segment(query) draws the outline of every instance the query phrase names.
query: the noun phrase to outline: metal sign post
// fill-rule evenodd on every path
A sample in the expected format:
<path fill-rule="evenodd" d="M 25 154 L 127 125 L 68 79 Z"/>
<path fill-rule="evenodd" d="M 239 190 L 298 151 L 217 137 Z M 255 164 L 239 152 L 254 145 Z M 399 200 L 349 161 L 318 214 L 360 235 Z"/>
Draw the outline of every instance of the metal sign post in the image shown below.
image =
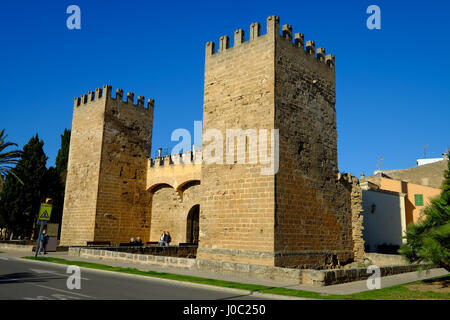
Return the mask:
<path fill-rule="evenodd" d="M 35 253 L 35 259 L 41 249 L 40 247 L 41 235 L 43 231 L 44 227 L 45 224 L 50 220 L 52 208 L 52 203 L 51 205 L 52 200 L 51 198 L 47 198 L 45 203 L 41 204 L 38 216 L 38 224 L 40 224 L 40 230 L 38 236 Z"/>

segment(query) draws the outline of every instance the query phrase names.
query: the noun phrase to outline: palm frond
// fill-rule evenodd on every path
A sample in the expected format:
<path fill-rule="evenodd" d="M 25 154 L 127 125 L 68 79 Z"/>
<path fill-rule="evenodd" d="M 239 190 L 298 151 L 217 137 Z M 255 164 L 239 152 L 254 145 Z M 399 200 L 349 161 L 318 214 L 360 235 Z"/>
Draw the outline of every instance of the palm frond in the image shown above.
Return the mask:
<path fill-rule="evenodd" d="M 22 180 L 13 172 L 13 166 L 17 164 L 19 159 L 22 155 L 22 151 L 18 150 L 8 151 L 3 151 L 7 148 L 13 146 L 17 146 L 17 144 L 10 142 L 6 142 L 7 135 L 4 133 L 5 129 L 1 129 L 0 132 L 0 176 L 6 176 L 9 172 L 15 177 L 23 184 Z"/>

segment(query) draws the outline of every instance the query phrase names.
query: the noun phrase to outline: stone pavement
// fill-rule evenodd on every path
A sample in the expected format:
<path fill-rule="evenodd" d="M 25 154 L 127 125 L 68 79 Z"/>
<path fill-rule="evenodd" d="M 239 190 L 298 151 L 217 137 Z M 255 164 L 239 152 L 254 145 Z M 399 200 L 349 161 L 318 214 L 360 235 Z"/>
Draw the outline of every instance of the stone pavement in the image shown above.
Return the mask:
<path fill-rule="evenodd" d="M 279 282 L 268 280 L 247 279 L 242 277 L 230 275 L 217 274 L 194 270 L 186 270 L 170 267 L 163 267 L 155 265 L 143 265 L 138 263 L 122 261 L 116 261 L 104 259 L 97 259 L 72 256 L 68 256 L 68 252 L 51 252 L 44 257 L 52 257 L 76 261 L 80 261 L 103 264 L 116 267 L 133 268 L 144 271 L 152 271 L 169 273 L 221 280 L 283 288 L 310 291 L 325 294 L 351 294 L 370 290 L 366 286 L 366 280 L 320 287 L 307 285 L 293 284 L 288 284 L 284 282 Z M 449 273 L 444 269 L 435 268 L 421 273 L 413 272 L 383 277 L 381 279 L 381 288 L 417 281 L 444 275 Z M 5 256 L 14 257 L 22 257 L 30 254 L 18 251 L 4 250 L 0 254 L 0 258 Z"/>

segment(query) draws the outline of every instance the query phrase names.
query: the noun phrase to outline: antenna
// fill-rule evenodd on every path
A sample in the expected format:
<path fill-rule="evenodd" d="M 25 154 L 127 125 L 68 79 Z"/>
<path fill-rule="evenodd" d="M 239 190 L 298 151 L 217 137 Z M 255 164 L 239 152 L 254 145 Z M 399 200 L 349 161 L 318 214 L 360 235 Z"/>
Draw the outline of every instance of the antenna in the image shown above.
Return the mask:
<path fill-rule="evenodd" d="M 381 161 L 385 160 L 381 157 L 379 157 L 377 163 L 378 172 L 379 171 L 381 171 Z"/>
<path fill-rule="evenodd" d="M 424 147 L 424 157 L 426 160 L 426 151 L 429 146 L 429 144 L 426 144 Z"/>

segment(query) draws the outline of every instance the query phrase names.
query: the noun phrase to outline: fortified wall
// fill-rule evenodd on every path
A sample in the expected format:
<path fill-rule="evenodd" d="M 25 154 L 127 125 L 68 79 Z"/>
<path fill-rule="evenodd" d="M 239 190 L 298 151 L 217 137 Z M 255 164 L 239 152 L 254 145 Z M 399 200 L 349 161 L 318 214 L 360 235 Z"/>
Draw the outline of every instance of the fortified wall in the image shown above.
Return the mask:
<path fill-rule="evenodd" d="M 145 241 L 158 241 L 163 230 L 171 232 L 173 243 L 198 243 L 197 260 L 202 264 L 228 262 L 283 267 L 303 267 L 320 268 L 339 265 L 363 258 L 361 191 L 357 178 L 338 172 L 335 97 L 335 58 L 323 48 L 315 49 L 315 41 L 305 41 L 302 33 L 294 33 L 291 25 L 280 25 L 278 16 L 270 16 L 263 35 L 260 23 L 252 23 L 247 42 L 242 28 L 235 31 L 233 47 L 228 36 L 221 36 L 217 53 L 213 42 L 206 43 L 203 120 L 203 135 L 212 128 L 226 137 L 227 129 L 241 130 L 236 136 L 220 143 L 245 152 L 244 164 L 236 157 L 231 162 L 213 163 L 204 160 L 210 157 L 209 139 L 203 140 L 203 151 L 150 158 L 154 103 L 151 99 L 145 108 L 143 96 L 135 106 L 132 93 L 123 102 L 121 90 L 117 90 L 116 98 L 111 97 L 111 87 L 107 86 L 75 100 L 61 245 L 84 245 L 88 241 L 128 242 L 131 237 L 139 236 Z M 266 151 L 278 159 L 273 174 L 261 174 L 268 166 L 262 156 Z M 255 142 L 249 134 L 253 130 L 269 140 L 266 145 L 260 138 Z M 258 151 L 253 153 L 252 142 Z"/>
<path fill-rule="evenodd" d="M 229 36 L 221 36 L 217 53 L 213 41 L 206 44 L 203 127 L 203 131 L 214 128 L 220 130 L 225 137 L 225 130 L 230 128 L 279 130 L 279 171 L 274 175 L 261 175 L 262 163 L 240 165 L 202 164 L 202 184 L 203 190 L 200 220 L 200 238 L 197 259 L 214 260 L 277 266 L 318 266 L 342 264 L 355 259 L 355 247 L 360 231 L 353 233 L 352 222 L 359 222 L 358 214 L 361 209 L 356 203 L 355 183 L 338 178 L 336 117 L 335 104 L 335 59 L 333 55 L 325 55 L 325 48 L 315 49 L 315 41 L 307 41 L 305 46 L 303 33 L 293 34 L 292 25 L 283 25 L 281 34 L 278 16 L 272 16 L 267 19 L 266 33 L 262 36 L 260 23 L 251 24 L 249 40 L 244 42 L 244 31 L 240 29 L 234 32 L 234 47 L 230 46 Z M 248 148 L 246 158 L 250 157 Z"/>
<path fill-rule="evenodd" d="M 103 88 L 75 98 L 73 116 L 63 216 L 60 245 L 85 245 L 87 241 L 129 242 L 130 235 L 147 238 L 150 230 L 150 196 L 146 191 L 147 159 L 150 154 L 152 134 L 154 102 L 151 98 L 144 106 L 145 97 L 139 96 L 134 105 L 134 93 L 128 92 L 124 102 L 122 89 L 117 89 L 115 99 L 111 94 L 112 88 L 106 84 Z"/>
<path fill-rule="evenodd" d="M 172 244 L 187 243 L 198 243 L 199 221 L 201 189 L 200 183 L 201 175 L 201 162 L 202 160 L 201 151 L 196 152 L 186 152 L 182 154 L 161 156 L 157 157 L 153 160 L 149 159 L 148 163 L 147 180 L 147 190 L 151 195 L 152 199 L 151 212 L 152 216 L 151 225 L 150 241 L 154 242 L 159 240 L 163 230 L 171 233 L 172 240 Z"/>

